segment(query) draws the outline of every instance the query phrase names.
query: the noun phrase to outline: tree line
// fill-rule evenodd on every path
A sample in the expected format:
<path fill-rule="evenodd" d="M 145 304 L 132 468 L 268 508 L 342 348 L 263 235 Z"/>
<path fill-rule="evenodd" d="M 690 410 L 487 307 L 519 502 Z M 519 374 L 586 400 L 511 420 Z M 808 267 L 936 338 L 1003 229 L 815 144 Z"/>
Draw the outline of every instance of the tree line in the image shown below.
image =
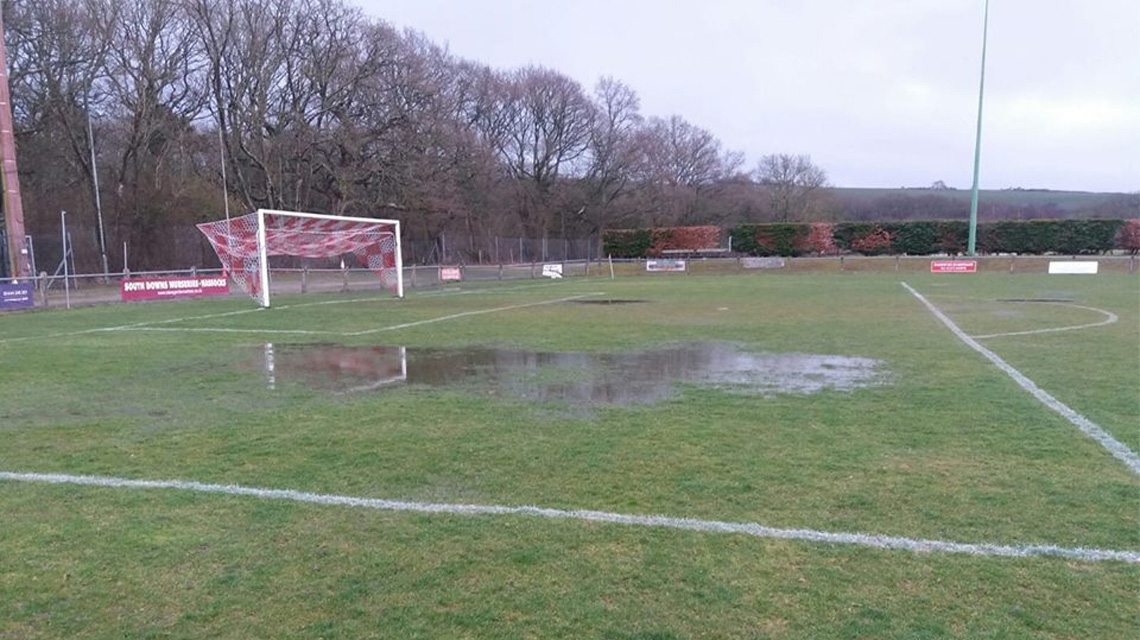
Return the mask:
<path fill-rule="evenodd" d="M 708 219 L 730 209 L 735 185 L 746 181 L 741 154 L 726 150 L 713 134 L 679 116 L 644 116 L 635 90 L 618 80 L 604 77 L 589 89 L 558 71 L 537 66 L 503 70 L 459 58 L 416 31 L 400 31 L 341 0 L 6 0 L 3 11 L 27 225 L 34 234 L 57 228 L 58 211 L 70 210 L 69 221 L 93 230 L 98 193 L 112 254 L 122 240 L 137 248 L 133 259 L 161 262 L 162 235 L 172 228 L 263 207 L 401 218 L 410 237 L 434 238 L 445 231 L 457 237 L 587 237 L 617 223 L 679 224 Z"/>
<path fill-rule="evenodd" d="M 603 228 L 800 220 L 841 215 L 842 208 L 828 194 L 826 173 L 806 156 L 773 153 L 747 169 L 743 154 L 725 148 L 713 133 L 681 117 L 643 114 L 636 91 L 618 79 L 603 77 L 589 88 L 552 68 L 497 69 L 458 57 L 417 31 L 397 29 L 342 0 L 3 0 L 2 7 L 26 224 L 33 237 L 56 233 L 62 209 L 76 230 L 75 247 L 85 267 L 97 268 L 97 209 L 104 219 L 106 251 L 117 265 L 124 242 L 131 247 L 131 264 L 142 268 L 170 266 L 172 238 L 195 223 L 264 208 L 400 218 L 407 239 L 428 242 L 443 235 L 473 251 L 494 237 L 599 238 Z"/>

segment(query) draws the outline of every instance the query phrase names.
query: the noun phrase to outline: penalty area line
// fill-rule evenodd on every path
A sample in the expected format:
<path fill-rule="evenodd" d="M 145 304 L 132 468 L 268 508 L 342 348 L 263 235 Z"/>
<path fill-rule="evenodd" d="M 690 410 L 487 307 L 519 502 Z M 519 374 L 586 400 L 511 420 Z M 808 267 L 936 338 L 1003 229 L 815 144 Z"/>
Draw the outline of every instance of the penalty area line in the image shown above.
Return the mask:
<path fill-rule="evenodd" d="M 1116 458 L 1120 460 L 1136 475 L 1140 475 L 1140 457 L 1127 446 L 1114 438 L 1098 425 L 1066 405 L 1041 388 L 993 352 L 969 336 L 939 309 L 916 290 L 905 282 L 899 283 L 932 312 L 934 316 L 950 329 L 952 333 L 972 349 L 984 356 L 1043 404 L 1060 415 L 1097 442 Z"/>
<path fill-rule="evenodd" d="M 102 476 L 13 472 L 0 471 L 0 480 L 18 482 L 133 489 L 168 489 L 325 505 L 392 511 L 468 516 L 515 516 L 685 530 L 698 532 L 749 535 L 755 537 L 866 547 L 887 550 L 902 550 L 918 553 L 944 553 L 999 557 L 1024 557 L 1047 556 L 1086 561 L 1115 561 L 1140 564 L 1140 551 L 1117 550 L 1033 544 L 1007 545 L 988 543 L 969 543 L 858 533 L 770 527 L 756 523 L 719 521 L 656 515 L 638 515 L 589 510 L 570 510 L 529 506 L 430 503 L 314 493 L 285 489 L 272 489 L 181 480 L 141 480 Z"/>
<path fill-rule="evenodd" d="M 346 337 L 355 337 L 408 328 L 465 317 L 560 303 L 603 294 L 597 292 L 583 294 L 550 300 L 469 311 L 411 322 L 358 331 L 342 332 L 319 330 L 291 329 L 244 329 L 217 327 L 166 327 L 152 326 L 155 324 L 191 320 L 195 318 L 176 319 L 88 330 L 80 333 L 111 332 L 124 332 L 211 333 L 303 335 L 316 335 Z M 269 312 L 272 310 L 258 309 L 248 312 Z M 241 312 L 232 312 L 224 315 L 234 315 Z"/>
<path fill-rule="evenodd" d="M 347 332 L 342 335 L 353 337 L 420 326 L 449 320 L 472 316 L 520 309 L 539 306 L 562 303 L 593 296 L 602 295 L 596 292 L 550 300 L 505 306 L 487 309 L 469 311 L 423 320 L 354 332 Z"/>

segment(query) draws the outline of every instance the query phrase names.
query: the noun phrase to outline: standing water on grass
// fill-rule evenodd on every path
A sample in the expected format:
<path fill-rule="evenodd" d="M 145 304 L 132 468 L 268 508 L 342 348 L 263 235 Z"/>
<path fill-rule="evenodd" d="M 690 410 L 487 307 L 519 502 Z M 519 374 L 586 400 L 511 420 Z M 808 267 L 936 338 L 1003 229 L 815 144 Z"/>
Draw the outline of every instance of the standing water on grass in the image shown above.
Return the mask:
<path fill-rule="evenodd" d="M 268 383 L 273 389 L 283 381 L 338 393 L 357 393 L 401 386 L 441 386 L 476 390 L 487 394 L 545 402 L 562 402 L 581 406 L 646 404 L 676 396 L 682 383 L 764 396 L 783 394 L 807 395 L 825 390 L 847 391 L 883 384 L 882 362 L 870 358 L 830 355 L 749 352 L 729 343 L 702 342 L 620 353 L 546 352 L 480 347 L 455 349 L 382 346 L 358 347 L 324 344 L 266 344 L 263 362 Z"/>

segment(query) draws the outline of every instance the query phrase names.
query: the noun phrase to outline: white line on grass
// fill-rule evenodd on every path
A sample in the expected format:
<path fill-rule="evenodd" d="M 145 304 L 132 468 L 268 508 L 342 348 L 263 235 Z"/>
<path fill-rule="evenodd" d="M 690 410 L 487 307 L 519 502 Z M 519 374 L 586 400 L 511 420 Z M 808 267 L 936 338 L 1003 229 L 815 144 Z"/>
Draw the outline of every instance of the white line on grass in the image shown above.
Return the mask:
<path fill-rule="evenodd" d="M 423 320 L 354 332 L 345 332 L 343 336 L 357 336 L 368 335 L 380 332 L 402 329 L 465 317 L 499 312 L 566 302 L 602 294 L 594 292 L 550 300 L 499 307 L 488 309 L 469 311 Z"/>
<path fill-rule="evenodd" d="M 1140 457 L 1125 445 L 1111 436 L 1099 426 L 1075 411 L 1042 389 L 994 353 L 969 336 L 942 312 L 917 291 L 905 282 L 900 282 L 906 289 L 921 302 L 963 342 L 988 359 L 1041 402 L 1065 418 L 1083 432 L 1098 442 L 1115 457 L 1122 461 L 1135 474 L 1140 475 Z"/>
<path fill-rule="evenodd" d="M 1105 320 L 1098 322 L 1078 325 L 1003 333 L 973 336 L 973 338 L 977 340 L 1001 337 L 1042 334 L 1047 333 L 1068 331 L 1091 328 L 1113 324 L 1118 322 L 1118 316 L 1111 312 L 1098 308 L 1068 303 L 1051 302 L 1037 304 L 1051 304 L 1070 307 L 1097 312 L 1105 316 Z"/>
<path fill-rule="evenodd" d="M 153 325 L 167 324 L 270 311 L 270 309 L 256 308 L 196 316 L 190 316 L 74 331 L 34 336 L 0 339 L 0 344 L 78 336 L 106 332 L 118 332 L 139 331 L 162 332 L 247 333 L 260 334 L 300 334 L 352 336 L 391 330 L 415 325 L 399 325 L 352 333 L 311 330 L 284 330 L 193 327 L 183 328 L 157 327 Z M 536 288 L 542 285 L 520 285 L 520 286 L 471 290 L 427 292 L 416 297 L 434 297 L 502 292 Z M 295 304 L 273 308 L 273 310 L 280 310 L 331 304 L 344 304 L 392 300 L 393 298 L 385 296 L 342 301 L 327 301 Z M 579 296 L 521 306 L 532 306 L 536 304 L 548 304 L 602 294 L 598 293 L 590 293 Z M 448 317 L 427 320 L 419 324 L 434 322 L 461 316 L 446 316 Z M 489 311 L 469 312 L 469 314 L 489 312 L 513 308 L 509 307 Z"/>
<path fill-rule="evenodd" d="M 117 330 L 118 326 L 114 328 L 99 328 L 69 332 L 65 332 L 35 336 L 25 336 L 21 337 L 0 339 L 0 344 L 6 344 L 37 340 L 46 340 L 65 337 L 69 337 Z"/>
<path fill-rule="evenodd" d="M 1005 557 L 1053 556 L 1086 561 L 1120 561 L 1140 564 L 1140 551 L 1131 551 L 1045 545 L 1004 545 L 988 543 L 967 543 L 867 534 L 769 527 L 755 523 L 718 521 L 655 515 L 636 515 L 588 510 L 570 510 L 525 506 L 429 503 L 313 493 L 282 489 L 270 489 L 179 480 L 135 480 L 115 477 L 11 472 L 0 471 L 0 480 L 36 483 L 63 484 L 132 489 L 172 489 L 205 493 L 233 495 L 325 505 L 365 508 L 380 510 L 460 515 L 503 515 L 586 521 L 633 526 L 656 527 L 714 533 L 732 533 L 768 538 L 850 545 L 882 549 L 894 549 L 922 553 L 936 552 Z"/>
<path fill-rule="evenodd" d="M 25 341 L 77 336 L 95 333 L 137 330 L 148 330 L 152 325 L 173 323 L 194 320 L 209 319 L 264 311 L 260 308 L 255 308 L 197 316 L 192 316 L 150 321 L 107 327 L 101 327 L 71 332 L 65 332 L 36 336 L 28 336 L 16 338 L 0 339 L 0 344 Z"/>
<path fill-rule="evenodd" d="M 115 330 L 123 331 L 174 332 L 272 334 L 328 335 L 344 337 L 357 337 L 440 322 L 465 317 L 506 311 L 538 306 L 561 303 L 602 294 L 596 292 L 550 300 L 463 312 L 417 321 L 352 332 L 341 332 L 313 330 L 212 328 L 208 327 L 160 327 L 142 326 L 122 327 Z"/>
<path fill-rule="evenodd" d="M 299 329 L 295 330 L 283 329 L 244 329 L 213 327 L 162 327 L 143 326 L 137 327 L 115 329 L 115 331 L 127 332 L 131 331 L 148 332 L 189 333 L 230 333 L 253 334 L 283 334 L 343 336 L 347 334 L 339 332 L 315 330 L 305 330 Z"/>

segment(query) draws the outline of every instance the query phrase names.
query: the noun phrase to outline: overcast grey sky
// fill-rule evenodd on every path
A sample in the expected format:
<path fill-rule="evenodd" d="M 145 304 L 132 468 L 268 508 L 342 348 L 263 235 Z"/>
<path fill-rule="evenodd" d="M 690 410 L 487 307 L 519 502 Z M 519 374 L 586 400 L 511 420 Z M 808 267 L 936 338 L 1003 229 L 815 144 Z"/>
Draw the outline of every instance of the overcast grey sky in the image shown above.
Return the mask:
<path fill-rule="evenodd" d="M 983 0 L 364 0 L 349 0 L 394 26 L 419 30 L 457 55 L 504 69 L 533 64 L 559 69 L 591 90 L 599 76 L 613 76 L 637 90 L 645 116 L 677 114 L 717 135 L 727 149 L 744 151 L 750 169 L 761 155 L 772 153 L 810 154 L 837 186 L 927 186 L 938 179 L 960 189 L 970 187 L 981 53 Z M 1140 0 L 991 0 L 981 167 L 982 188 L 1020 187 L 1104 191 L 1140 191 Z"/>

